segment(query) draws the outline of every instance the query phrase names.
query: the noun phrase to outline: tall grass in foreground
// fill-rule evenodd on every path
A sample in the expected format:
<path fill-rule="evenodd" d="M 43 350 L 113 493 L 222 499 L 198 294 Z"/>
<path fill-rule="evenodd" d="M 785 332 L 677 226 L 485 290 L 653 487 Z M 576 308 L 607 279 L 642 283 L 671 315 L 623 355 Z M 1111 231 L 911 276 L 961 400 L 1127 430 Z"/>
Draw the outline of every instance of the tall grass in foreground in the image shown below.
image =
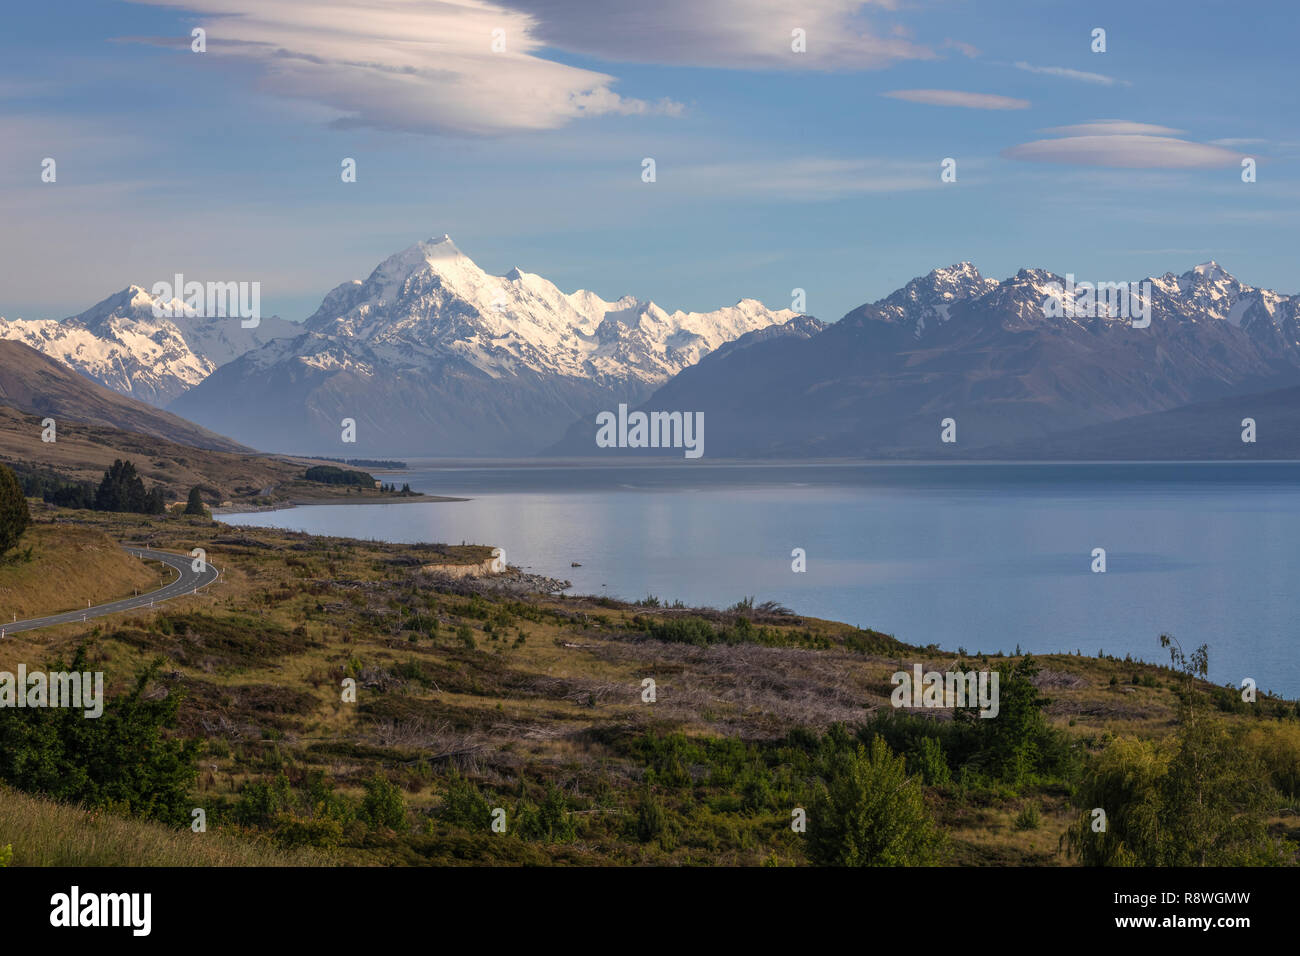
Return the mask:
<path fill-rule="evenodd" d="M 11 866 L 329 866 L 335 862 L 322 853 L 304 850 L 289 851 L 219 833 L 195 833 L 155 823 L 131 820 L 100 812 L 94 812 L 0 787 L 0 848 L 12 843 Z"/>

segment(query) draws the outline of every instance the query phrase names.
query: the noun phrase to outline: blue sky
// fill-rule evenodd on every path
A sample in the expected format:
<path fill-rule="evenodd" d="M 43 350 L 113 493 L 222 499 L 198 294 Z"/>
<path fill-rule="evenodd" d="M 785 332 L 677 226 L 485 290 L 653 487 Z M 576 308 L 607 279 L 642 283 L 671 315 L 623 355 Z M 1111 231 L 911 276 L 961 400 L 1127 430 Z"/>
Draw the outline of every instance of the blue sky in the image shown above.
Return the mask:
<path fill-rule="evenodd" d="M 447 233 L 487 271 L 517 267 L 612 299 L 630 293 L 670 308 L 712 310 L 747 295 L 787 308 L 793 287 L 806 289 L 808 311 L 829 321 L 933 268 L 967 258 L 998 279 L 1028 265 L 1112 281 L 1182 270 L 1212 258 L 1249 283 L 1297 293 L 1294 231 L 1300 199 L 1293 9 L 1289 3 L 1057 2 L 682 0 L 462 0 L 458 2 L 249 0 L 51 1 L 7 6 L 0 50 L 0 316 L 60 319 L 134 282 L 146 286 L 182 271 L 188 278 L 261 281 L 263 311 L 301 320 L 336 283 L 366 275 L 382 258 L 420 239 Z M 1258 160 L 1257 182 L 1241 182 L 1240 157 Z M 192 27 L 207 29 L 207 53 L 189 51 Z M 342 158 L 357 159 L 358 182 L 340 182 Z M 790 31 L 807 30 L 807 53 L 790 52 Z M 42 158 L 57 160 L 57 182 L 40 182 Z M 942 158 L 957 160 L 957 182 L 940 182 Z M 656 160 L 657 182 L 641 182 L 642 158 Z M 1093 28 L 1106 29 L 1106 53 L 1091 52 Z M 502 29 L 506 52 L 491 52 L 491 30 Z"/>

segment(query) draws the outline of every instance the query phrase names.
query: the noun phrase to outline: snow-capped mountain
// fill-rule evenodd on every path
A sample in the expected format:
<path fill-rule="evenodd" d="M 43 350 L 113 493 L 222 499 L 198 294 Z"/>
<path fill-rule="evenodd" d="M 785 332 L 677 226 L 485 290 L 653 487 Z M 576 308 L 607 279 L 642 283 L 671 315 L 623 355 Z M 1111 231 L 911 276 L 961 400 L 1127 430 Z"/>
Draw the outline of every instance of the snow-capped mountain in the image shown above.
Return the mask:
<path fill-rule="evenodd" d="M 908 328 L 916 340 L 931 334 L 957 314 L 994 316 L 1002 328 L 1087 327 L 1093 318 L 1127 325 L 1132 317 L 1109 313 L 1103 295 L 1090 315 L 1084 297 L 1062 276 L 1044 269 L 1025 268 L 1003 281 L 984 278 L 970 262 L 962 262 L 914 279 L 883 300 L 861 306 L 844 317 L 853 322 L 866 318 L 894 323 Z M 1114 280 L 1132 288 L 1134 309 L 1146 308 L 1148 283 L 1152 317 L 1156 322 L 1191 323 L 1220 320 L 1268 337 L 1281 334 L 1283 348 L 1297 346 L 1295 331 L 1300 298 L 1245 285 L 1212 260 L 1177 276 L 1171 272 L 1141 280 Z M 1047 315 L 1044 306 L 1050 298 L 1062 304 L 1060 317 Z M 1096 277 L 1088 277 L 1091 288 L 1097 285 Z M 1076 277 L 1075 286 L 1086 277 Z"/>
<path fill-rule="evenodd" d="M 864 305 L 845 317 L 851 318 L 865 310 L 871 310 L 880 317 L 910 327 L 916 339 L 949 320 L 951 308 L 955 303 L 985 294 L 998 286 L 997 280 L 984 278 L 972 263 L 964 261 L 948 267 L 933 270 L 925 276 L 915 278 L 886 298 L 871 305 Z"/>
<path fill-rule="evenodd" d="M 755 343 L 740 352 L 720 350 L 659 388 L 641 408 L 686 408 L 706 413 L 711 456 L 952 457 L 1014 443 L 1018 457 L 1031 457 L 1046 437 L 1183 407 L 1218 408 L 1217 400 L 1300 385 L 1300 297 L 1248 286 L 1212 261 L 1185 272 L 1131 281 L 1090 276 L 1070 277 L 1029 267 L 1000 282 L 983 278 L 968 262 L 937 270 L 805 337 Z M 578 420 L 554 451 L 575 454 L 593 449 L 594 417 Z M 1240 438 L 1228 417 L 1205 427 L 1214 433 L 1201 444 L 1221 442 L 1225 458 L 1240 454 Z M 1122 282 L 1130 296 L 1127 313 L 1109 296 L 1090 299 L 1079 283 Z M 955 444 L 939 443 L 939 422 L 955 418 L 959 437 Z"/>
<path fill-rule="evenodd" d="M 364 343 L 375 356 L 389 365 L 425 365 L 454 357 L 497 379 L 526 368 L 539 373 L 614 381 L 661 382 L 723 343 L 752 330 L 788 320 L 796 314 L 787 310 L 774 313 L 752 298 L 710 313 L 668 313 L 652 302 L 641 302 L 630 296 L 611 302 L 585 289 L 567 295 L 543 277 L 513 269 L 504 276 L 488 275 L 445 237 L 419 243 L 383 261 L 365 281 L 355 280 L 334 288 L 304 325 L 306 331 L 333 339 Z"/>
<path fill-rule="evenodd" d="M 293 338 L 274 341 L 240 356 L 174 402 L 171 409 L 256 446 L 283 451 L 342 452 L 340 420 L 351 417 L 358 423 L 355 452 L 370 454 L 516 454 L 532 452 L 557 439 L 574 416 L 604 404 L 636 400 L 720 346 L 754 330 L 785 324 L 798 313 L 771 310 L 751 298 L 712 312 L 671 312 L 629 296 L 611 301 L 585 289 L 566 294 L 541 276 L 513 269 L 501 277 L 483 271 L 445 236 L 416 244 L 382 261 L 366 279 L 346 282 L 331 290 Z"/>
<path fill-rule="evenodd" d="M 277 317 L 263 318 L 256 328 L 243 329 L 239 318 L 209 318 L 188 314 L 179 299 L 169 302 L 175 318 L 159 318 L 154 316 L 155 295 L 134 284 L 66 320 L 0 320 L 0 338 L 21 341 L 116 391 L 160 407 L 209 376 L 217 368 L 246 351 L 278 337 L 299 332 L 298 326 Z"/>

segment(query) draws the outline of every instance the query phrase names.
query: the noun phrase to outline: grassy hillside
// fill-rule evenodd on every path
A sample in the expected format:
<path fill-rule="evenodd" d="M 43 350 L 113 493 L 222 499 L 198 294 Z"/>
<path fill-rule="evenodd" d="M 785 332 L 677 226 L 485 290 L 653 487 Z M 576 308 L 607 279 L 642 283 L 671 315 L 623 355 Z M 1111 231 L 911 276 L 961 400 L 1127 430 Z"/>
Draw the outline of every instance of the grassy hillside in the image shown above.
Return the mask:
<path fill-rule="evenodd" d="M 33 526 L 23 537 L 19 547 L 0 563 L 0 626 L 8 621 L 46 615 L 110 601 L 158 588 L 172 579 L 175 574 L 155 563 L 141 561 L 123 552 L 117 541 L 94 528 L 45 524 Z"/>
<path fill-rule="evenodd" d="M 40 418 L 0 405 L 0 462 L 20 472 L 52 473 L 66 479 L 99 483 L 105 469 L 119 458 L 134 461 L 147 486 L 162 484 L 169 501 L 183 501 L 194 484 L 204 488 L 204 499 L 211 504 L 228 500 L 245 507 L 281 505 L 292 502 L 325 501 L 382 501 L 390 497 L 372 489 L 361 490 L 304 481 L 302 476 L 308 467 L 322 463 L 311 459 L 207 450 L 108 426 L 59 421 L 56 442 L 42 442 Z"/>
<path fill-rule="evenodd" d="M 39 417 L 53 417 L 60 427 L 67 421 L 109 426 L 202 448 L 229 451 L 250 451 L 237 442 L 196 425 L 180 417 L 113 391 L 70 369 L 53 359 L 18 341 L 0 340 L 0 403 Z"/>
<path fill-rule="evenodd" d="M 901 755 L 942 838 L 935 861 L 955 865 L 1063 865 L 1075 861 L 1061 850 L 1082 811 L 1070 796 L 1097 781 L 1083 769 L 1131 745 L 1161 768 L 1180 744 L 1180 698 L 1193 685 L 1169 667 L 1071 654 L 1045 655 L 1021 689 L 1048 698 L 1024 771 L 1009 776 L 1008 758 L 980 736 L 985 722 L 958 723 L 949 712 L 900 714 L 889 705 L 890 673 L 912 666 L 1018 669 L 1025 658 L 979 649 L 955 652 L 911 647 L 888 635 L 743 602 L 726 611 L 623 603 L 607 599 L 517 594 L 425 574 L 422 565 L 481 562 L 487 548 L 387 545 L 182 519 L 84 514 L 78 520 L 109 535 L 179 550 L 201 545 L 225 572 L 219 585 L 149 613 L 132 613 L 91 627 L 73 625 L 0 643 L 0 667 L 68 650 L 87 638 L 112 690 L 125 688 L 142 662 L 161 655 L 156 694 L 180 694 L 179 733 L 203 742 L 193 797 L 217 832 L 260 834 L 282 847 L 313 845 L 352 863 L 804 864 L 813 860 L 807 836 L 791 832 L 791 810 L 814 805 L 829 754 L 852 752 L 853 742 L 880 735 Z M 1270 844 L 1300 836 L 1300 724 L 1295 703 L 1266 697 L 1246 706 L 1231 692 L 1200 683 L 1197 697 L 1213 703 L 1234 757 L 1211 764 L 1255 768 Z M 504 810 L 507 832 L 491 831 L 489 813 Z M 1018 712 L 1005 682 L 1004 715 Z M 643 697 L 646 678 L 656 682 L 653 703 Z M 1152 634 L 1152 660 L 1164 655 Z M 341 691 L 355 680 L 355 702 Z"/>

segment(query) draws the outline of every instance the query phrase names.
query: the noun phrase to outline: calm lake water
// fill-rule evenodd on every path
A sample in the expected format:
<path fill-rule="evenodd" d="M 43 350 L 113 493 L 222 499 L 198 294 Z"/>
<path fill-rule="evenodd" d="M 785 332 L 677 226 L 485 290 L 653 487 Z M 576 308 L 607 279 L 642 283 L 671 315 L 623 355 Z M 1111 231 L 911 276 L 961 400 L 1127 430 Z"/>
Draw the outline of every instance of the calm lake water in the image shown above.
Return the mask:
<path fill-rule="evenodd" d="M 572 592 L 727 606 L 746 596 L 781 602 L 804 614 L 880 629 L 910 643 L 988 651 L 1103 651 L 1166 663 L 1157 636 L 1172 632 L 1188 651 L 1203 642 L 1210 645 L 1211 678 L 1221 683 L 1254 676 L 1261 688 L 1300 696 L 1295 589 L 1300 551 L 1300 463 L 974 465 L 735 465 L 674 462 L 657 465 L 451 466 L 415 461 L 398 479 L 420 491 L 473 498 L 464 502 L 299 507 L 283 511 L 222 516 L 225 522 L 399 542 L 468 542 L 501 546 L 511 564 L 574 582 Z M 1106 549 L 1107 573 L 1092 573 L 1092 550 Z M 807 572 L 792 572 L 794 548 L 806 551 Z"/>

